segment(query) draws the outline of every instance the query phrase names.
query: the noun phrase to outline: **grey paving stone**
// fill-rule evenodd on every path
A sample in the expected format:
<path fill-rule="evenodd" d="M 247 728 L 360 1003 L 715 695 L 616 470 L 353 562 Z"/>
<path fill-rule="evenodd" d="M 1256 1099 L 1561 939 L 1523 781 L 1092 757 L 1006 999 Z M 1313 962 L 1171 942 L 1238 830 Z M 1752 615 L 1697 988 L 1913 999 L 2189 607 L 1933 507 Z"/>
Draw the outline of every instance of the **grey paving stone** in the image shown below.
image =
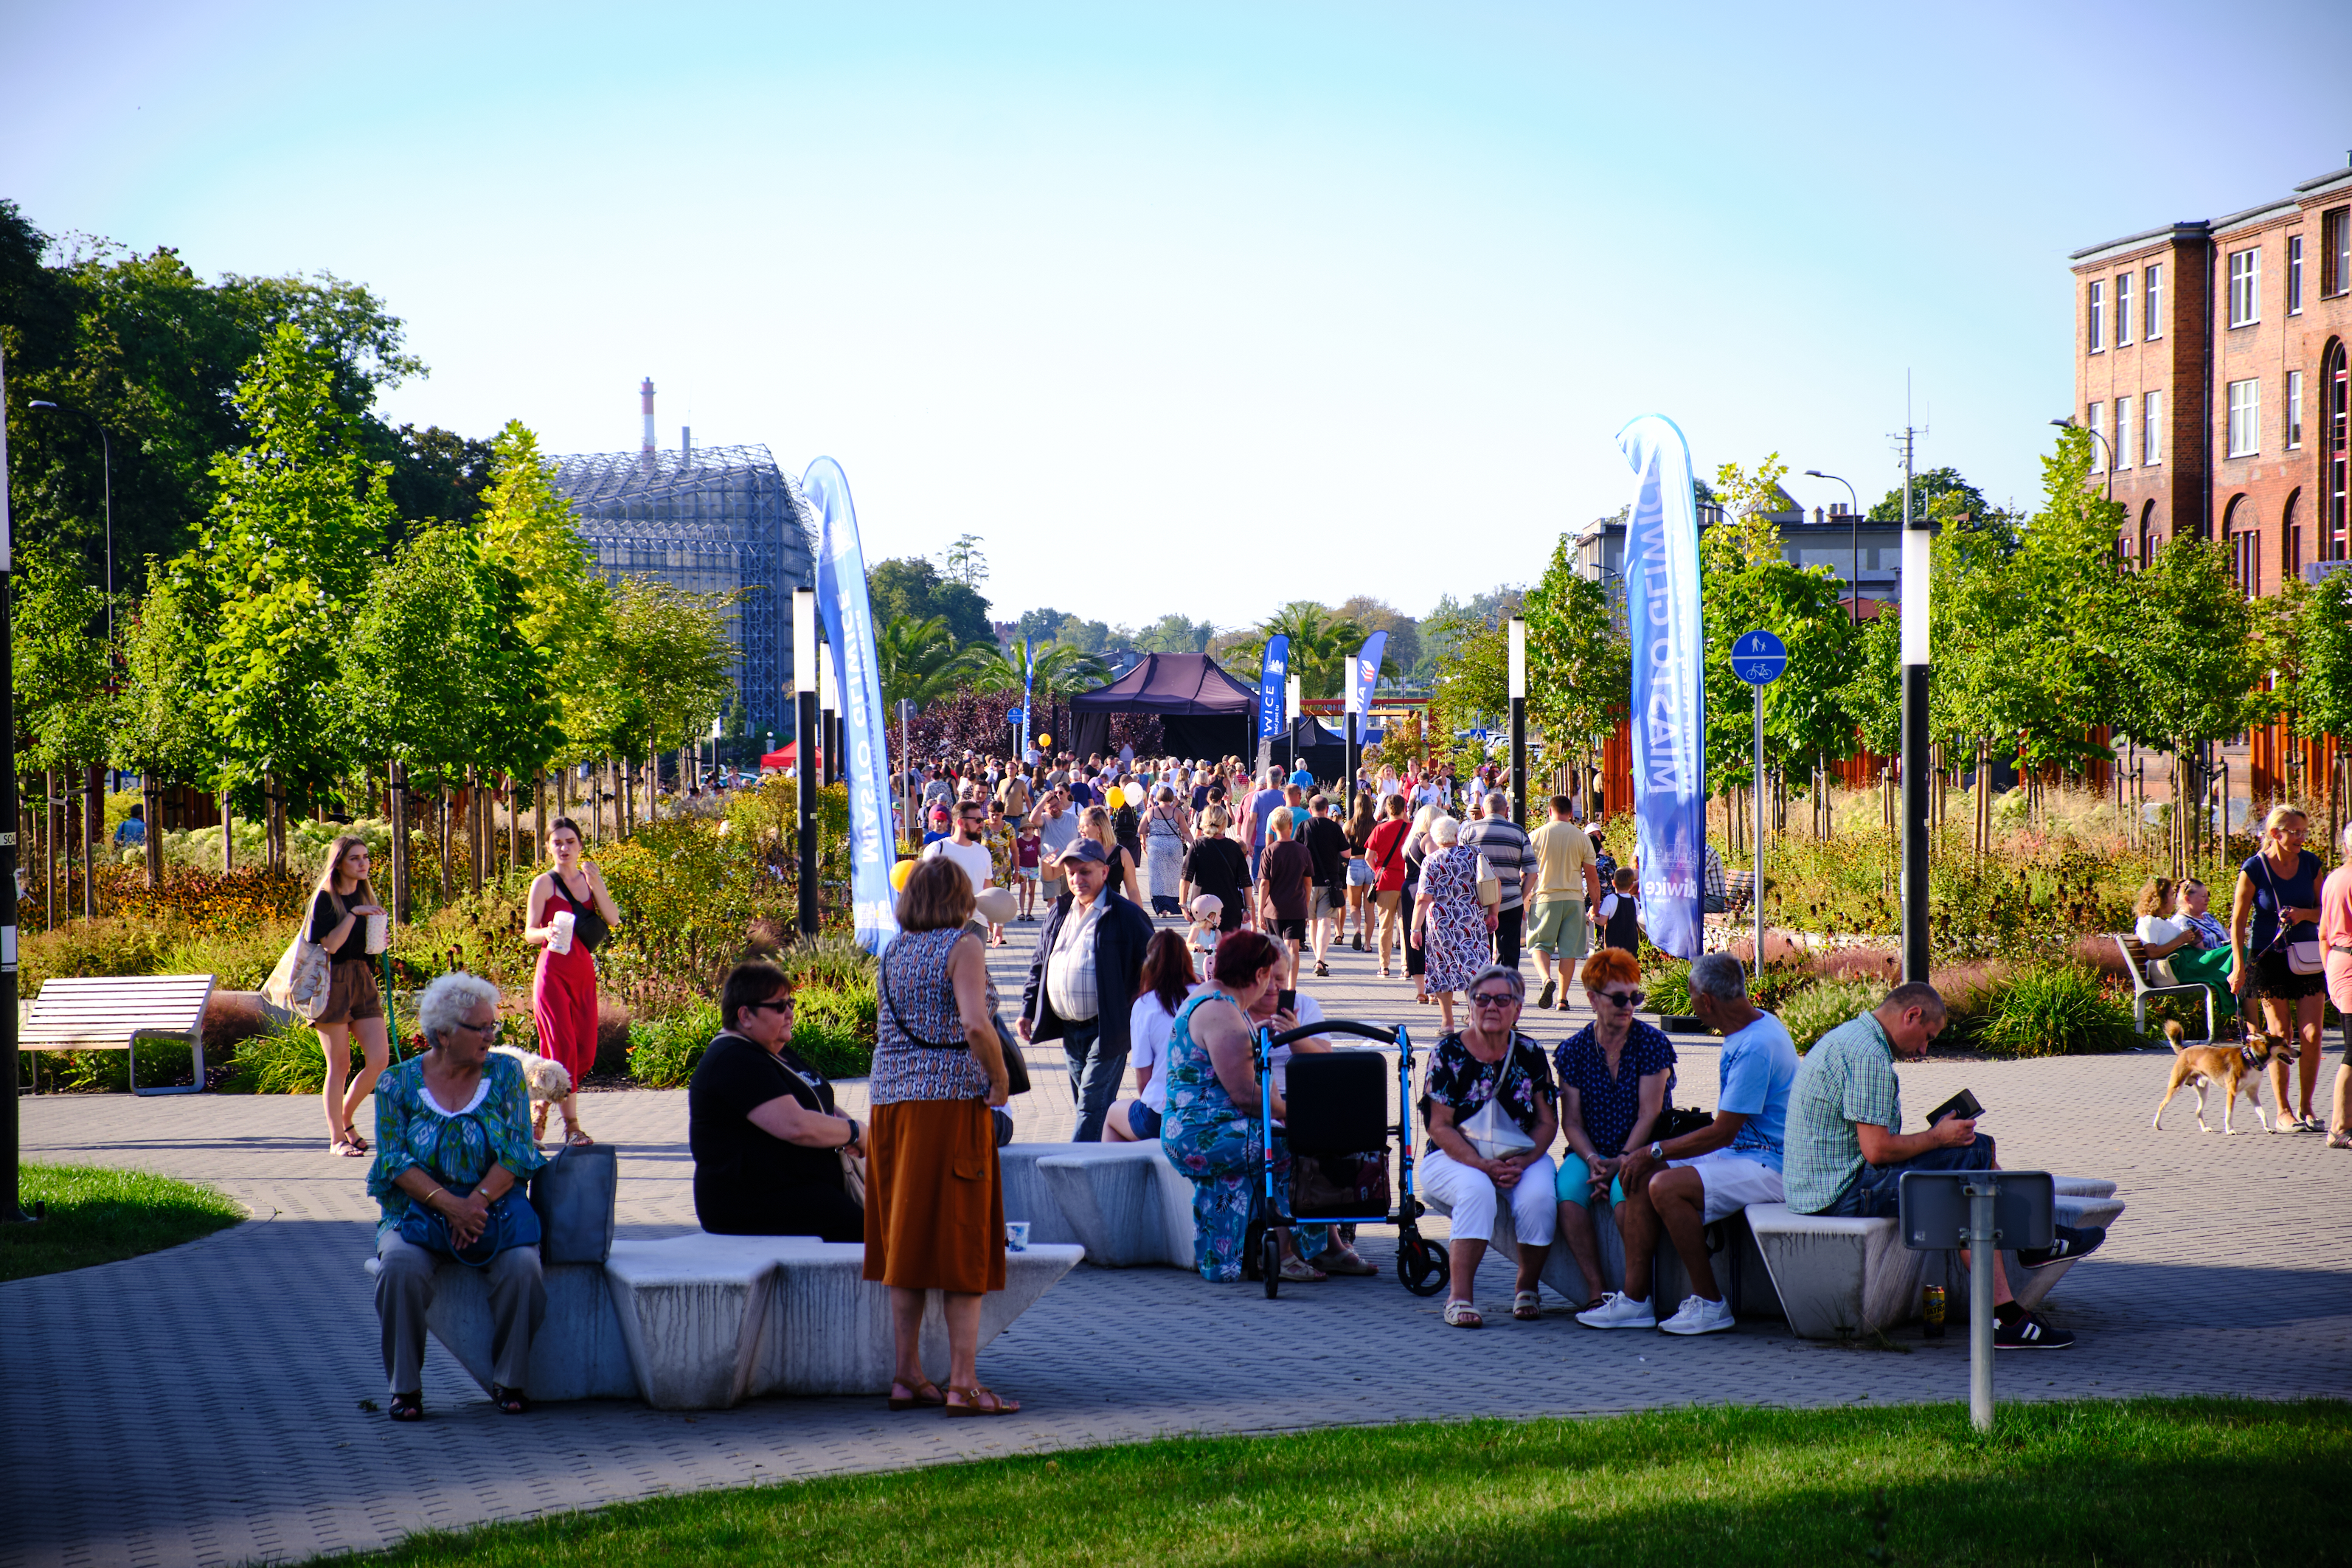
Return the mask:
<path fill-rule="evenodd" d="M 688 1416 L 614 1402 L 545 1407 L 523 1419 L 501 1418 L 437 1346 L 427 1357 L 427 1423 L 398 1429 L 357 1404 L 384 1396 L 364 1258 L 374 1222 L 360 1164 L 325 1154 L 317 1103 L 305 1098 L 33 1099 L 22 1103 L 27 1157 L 138 1166 L 215 1183 L 253 1209 L 254 1221 L 167 1253 L 0 1288 L 0 1565 L 235 1563 L 382 1546 L 416 1529 L 525 1518 L 656 1494 L 1199 1432 L 1250 1432 L 1429 1417 L 1595 1414 L 1704 1401 L 1817 1405 L 1956 1399 L 1966 1390 L 1965 1340 L 1883 1353 L 1800 1342 L 1769 1322 L 1699 1341 L 1582 1331 L 1559 1308 L 1530 1326 L 1507 1321 L 1508 1276 L 1489 1260 L 1477 1281 L 1491 1326 L 1474 1334 L 1443 1327 L 1439 1308 L 1383 1278 L 1290 1289 L 1270 1304 L 1255 1286 L 1214 1287 L 1174 1269 L 1076 1270 L 987 1351 L 983 1375 L 1027 1403 L 1019 1417 L 980 1423 L 887 1413 L 874 1400 L 769 1399 Z M 1914 1115 L 1965 1084 L 1985 1100 L 2007 1163 L 2113 1177 L 2131 1209 L 2106 1249 L 2064 1281 L 2050 1314 L 2082 1337 L 2074 1352 L 2001 1363 L 2003 1398 L 2156 1394 L 2352 1394 L 2352 1160 L 2315 1138 L 2148 1131 L 2166 1062 L 2146 1056 L 2011 1064 L 1921 1063 L 1902 1068 Z M 622 1150 L 624 1235 L 667 1236 L 693 1224 L 682 1092 L 591 1095 L 586 1125 Z M 1413 1005 L 1405 981 L 1378 981 L 1372 956 L 1337 950 L 1330 981 L 1305 983 L 1330 1014 L 1407 1024 L 1423 1047 L 1436 1038 L 1437 1009 Z M 1066 1138 L 1073 1116 L 1058 1047 L 1029 1049 L 1036 1089 L 1014 1107 L 1023 1139 Z M 1680 1103 L 1713 1103 L 1716 1050 L 1684 1041 Z M 1036 927 L 1018 925 L 991 966 L 1011 997 Z M 1549 1044 L 1586 1020 L 1583 1012 L 1531 1016 L 1530 1031 Z M 2217 1356 L 2215 1328 L 2268 1353 Z M 1387 1268 L 1394 1237 L 1368 1226 L 1367 1253 Z"/>

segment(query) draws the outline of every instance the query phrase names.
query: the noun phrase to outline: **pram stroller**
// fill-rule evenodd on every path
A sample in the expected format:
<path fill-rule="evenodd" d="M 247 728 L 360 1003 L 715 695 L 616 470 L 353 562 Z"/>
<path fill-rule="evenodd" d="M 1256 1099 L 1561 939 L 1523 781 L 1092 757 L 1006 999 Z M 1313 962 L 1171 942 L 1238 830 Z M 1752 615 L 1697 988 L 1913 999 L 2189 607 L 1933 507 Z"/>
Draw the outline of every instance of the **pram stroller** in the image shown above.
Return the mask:
<path fill-rule="evenodd" d="M 1414 1194 L 1412 1047 L 1404 1026 L 1390 1029 L 1351 1020 L 1326 1019 L 1279 1033 L 1262 1024 L 1253 1044 L 1254 1063 L 1261 1088 L 1262 1126 L 1269 1130 L 1251 1222 L 1267 1299 L 1278 1296 L 1281 1261 L 1274 1218 L 1287 1208 L 1292 1223 L 1394 1224 L 1398 1227 L 1397 1272 L 1401 1283 L 1416 1295 L 1430 1296 L 1447 1288 L 1450 1270 L 1446 1249 L 1419 1234 L 1417 1220 L 1425 1210 Z M 1388 1122 L 1384 1061 L 1376 1050 L 1349 1049 L 1291 1055 L 1286 1067 L 1286 1139 L 1293 1162 L 1290 1204 L 1278 1202 L 1274 1137 L 1272 1055 L 1276 1048 L 1301 1039 L 1335 1035 L 1349 1035 L 1397 1047 L 1398 1121 Z M 1305 1161 L 1317 1161 L 1327 1179 L 1312 1183 L 1325 1200 L 1302 1206 L 1297 1203 Z M 1393 1134 L 1398 1143 L 1396 1212 L 1387 1208 L 1388 1140 Z"/>

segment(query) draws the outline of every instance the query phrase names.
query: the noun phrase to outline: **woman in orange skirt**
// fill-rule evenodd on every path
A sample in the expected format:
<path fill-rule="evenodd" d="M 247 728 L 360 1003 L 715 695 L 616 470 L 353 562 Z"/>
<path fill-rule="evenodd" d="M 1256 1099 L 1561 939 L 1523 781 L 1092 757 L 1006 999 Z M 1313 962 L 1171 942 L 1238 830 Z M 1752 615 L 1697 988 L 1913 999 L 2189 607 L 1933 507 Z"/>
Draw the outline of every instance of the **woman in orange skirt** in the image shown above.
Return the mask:
<path fill-rule="evenodd" d="M 950 1416 L 1008 1415 L 1021 1406 L 980 1384 L 975 1366 L 982 1294 L 1005 1286 L 1005 1227 L 992 1107 L 1004 1104 L 1009 1085 L 981 942 L 967 928 L 976 908 L 972 883 L 955 861 L 939 858 L 918 861 L 907 879 L 896 912 L 901 933 L 884 951 L 879 970 L 878 1038 L 871 1075 L 863 1278 L 889 1287 L 897 1356 L 889 1408 L 943 1407 Z M 919 1358 L 922 1317 L 929 1289 L 942 1290 L 950 1362 L 944 1391 L 926 1377 Z"/>

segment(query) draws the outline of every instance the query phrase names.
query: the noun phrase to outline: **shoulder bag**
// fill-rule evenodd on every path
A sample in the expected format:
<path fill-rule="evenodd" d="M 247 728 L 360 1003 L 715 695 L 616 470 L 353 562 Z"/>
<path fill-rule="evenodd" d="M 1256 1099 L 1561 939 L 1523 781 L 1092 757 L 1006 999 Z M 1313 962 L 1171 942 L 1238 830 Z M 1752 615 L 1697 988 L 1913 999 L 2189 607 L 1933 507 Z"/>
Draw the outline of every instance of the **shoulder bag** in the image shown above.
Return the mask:
<path fill-rule="evenodd" d="M 316 900 L 304 910 L 302 922 L 262 988 L 265 998 L 297 1014 L 307 1022 L 315 1022 L 327 1007 L 331 992 L 332 958 L 328 950 L 310 939 Z M 345 908 L 340 897 L 328 888 L 320 895 L 332 900 L 340 921 Z"/>
<path fill-rule="evenodd" d="M 855 1152 L 850 1145 L 845 1144 L 836 1149 L 845 1191 L 863 1209 L 866 1200 L 866 1168 L 865 1157 Z M 818 1085 L 779 1054 L 775 1058 L 778 1064 L 809 1089 L 821 1111 L 823 1100 Z"/>
<path fill-rule="evenodd" d="M 573 942 L 593 953 L 609 934 L 611 927 L 603 918 L 594 895 L 594 884 L 591 880 L 589 895 L 583 900 L 573 896 L 560 876 L 551 874 L 556 887 L 572 906 L 574 913 Z"/>
<path fill-rule="evenodd" d="M 414 1203 L 396 1228 L 403 1240 L 474 1268 L 487 1268 L 502 1252 L 512 1247 L 535 1245 L 542 1240 L 539 1215 L 520 1186 L 504 1194 L 488 1205 L 486 1226 L 474 1244 L 462 1249 L 454 1245 L 446 1217 L 420 1203 Z M 459 1196 L 470 1196 L 470 1187 Z"/>
<path fill-rule="evenodd" d="M 607 1260 L 614 1231 L 617 1185 L 616 1150 L 610 1143 L 562 1148 L 529 1181 L 530 1202 L 541 1231 L 542 1258 L 546 1264 L 588 1263 L 602 1264 Z"/>
<path fill-rule="evenodd" d="M 1498 1159 L 1535 1149 L 1534 1141 L 1503 1108 L 1505 1095 L 1518 1068 L 1517 1058 L 1518 1039 L 1516 1034 L 1511 1039 L 1503 1073 L 1492 1096 L 1465 1121 L 1457 1121 L 1457 1128 L 1484 1159 Z"/>
<path fill-rule="evenodd" d="M 998 1037 L 1008 1079 L 1008 1096 L 1029 1092 L 1032 1086 L 1017 1037 L 1004 1028 L 999 1013 L 992 1008 L 991 1025 Z M 881 1001 L 903 1036 L 917 1047 L 937 1050 L 969 1050 L 969 1041 L 934 1042 L 924 1039 L 910 1028 L 897 1007 L 887 979 L 887 960 L 877 964 L 877 982 Z"/>
<path fill-rule="evenodd" d="M 2325 968 L 2325 948 L 2316 938 L 2295 941 L 2286 941 L 2290 924 L 2285 918 L 2284 898 L 2267 860 L 2259 852 L 2255 858 L 2271 888 L 2277 914 L 2277 929 L 2271 950 L 2283 952 L 2293 974 L 2303 975 L 2321 973 Z"/>
<path fill-rule="evenodd" d="M 1477 857 L 1477 873 L 1476 891 L 1478 903 L 1483 907 L 1493 908 L 1499 906 L 1501 896 L 1500 880 L 1486 856 L 1481 852 Z"/>

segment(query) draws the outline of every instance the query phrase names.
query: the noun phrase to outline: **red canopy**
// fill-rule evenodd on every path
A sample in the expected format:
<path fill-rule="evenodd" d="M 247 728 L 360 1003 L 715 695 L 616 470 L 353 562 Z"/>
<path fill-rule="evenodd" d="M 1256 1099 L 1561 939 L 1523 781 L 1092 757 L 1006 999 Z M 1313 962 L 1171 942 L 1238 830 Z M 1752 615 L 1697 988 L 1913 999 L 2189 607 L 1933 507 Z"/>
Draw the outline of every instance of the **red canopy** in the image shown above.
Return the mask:
<path fill-rule="evenodd" d="M 761 770 L 792 770 L 797 767 L 797 754 L 796 742 L 788 742 L 779 750 L 761 755 Z M 822 771 L 825 756 L 820 748 L 817 752 L 818 768 Z"/>

